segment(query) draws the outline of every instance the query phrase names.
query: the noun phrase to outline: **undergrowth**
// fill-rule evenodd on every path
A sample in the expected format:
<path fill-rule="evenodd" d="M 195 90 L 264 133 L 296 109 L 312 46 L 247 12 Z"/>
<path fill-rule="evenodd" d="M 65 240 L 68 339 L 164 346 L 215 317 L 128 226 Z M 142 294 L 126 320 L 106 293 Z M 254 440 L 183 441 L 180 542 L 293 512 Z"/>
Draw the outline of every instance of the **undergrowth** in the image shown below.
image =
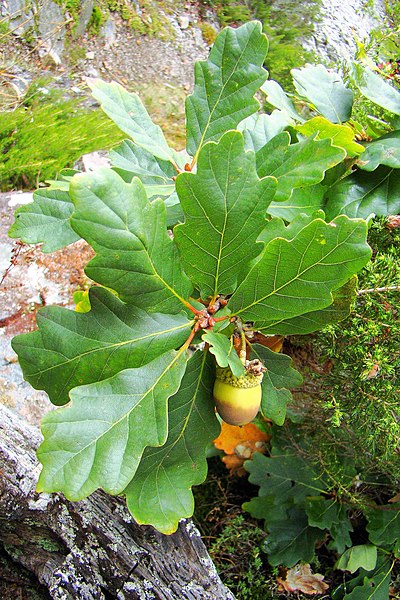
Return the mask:
<path fill-rule="evenodd" d="M 352 313 L 345 321 L 304 338 L 290 337 L 285 341 L 285 351 L 290 354 L 304 375 L 303 387 L 293 391 L 294 401 L 288 412 L 289 419 L 279 430 L 279 438 L 287 440 L 306 461 L 310 461 L 336 494 L 337 499 L 349 513 L 354 531 L 351 535 L 353 545 L 369 543 L 363 512 L 374 505 L 386 504 L 397 494 L 400 475 L 400 400 L 398 384 L 400 364 L 399 289 L 389 289 L 400 287 L 400 227 L 393 227 L 393 219 L 375 218 L 369 230 L 369 242 L 374 251 L 372 261 L 359 273 L 359 294 Z M 251 518 L 241 507 L 242 503 L 257 495 L 258 489 L 245 480 L 229 475 L 217 458 L 211 460 L 209 480 L 196 491 L 196 518 L 210 553 L 224 582 L 240 600 L 255 599 L 277 599 L 289 597 L 279 592 L 276 579 L 283 572 L 268 565 L 266 535 L 260 521 Z M 314 572 L 322 573 L 333 594 L 338 586 L 346 585 L 347 575 L 335 568 L 338 555 L 326 541 L 318 545 L 311 565 Z M 392 598 L 400 598 L 399 573 L 393 569 Z"/>

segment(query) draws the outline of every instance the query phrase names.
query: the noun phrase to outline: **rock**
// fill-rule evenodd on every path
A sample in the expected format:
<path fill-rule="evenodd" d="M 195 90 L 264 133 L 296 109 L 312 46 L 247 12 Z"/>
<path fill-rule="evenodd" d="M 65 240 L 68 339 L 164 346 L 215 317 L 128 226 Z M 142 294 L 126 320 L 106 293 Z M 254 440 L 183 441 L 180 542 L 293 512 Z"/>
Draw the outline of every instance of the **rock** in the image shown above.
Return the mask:
<path fill-rule="evenodd" d="M 99 71 L 96 69 L 92 67 L 89 67 L 86 71 L 86 76 L 96 78 L 100 77 L 99 76 Z"/>
<path fill-rule="evenodd" d="M 8 202 L 8 206 L 11 208 L 16 206 L 28 204 L 32 202 L 33 202 L 33 193 L 31 192 L 16 192 L 10 196 L 10 200 Z"/>
<path fill-rule="evenodd" d="M 101 167 L 111 167 L 111 163 L 107 156 L 96 151 L 91 153 L 83 155 L 80 160 L 84 172 L 85 171 L 94 171 Z"/>
<path fill-rule="evenodd" d="M 38 10 L 37 18 L 38 26 L 38 32 L 41 42 L 39 53 L 41 57 L 48 55 L 56 65 L 60 64 L 64 46 L 64 41 L 66 33 L 65 24 L 65 17 L 60 6 L 54 2 L 50 0 Z"/>
<path fill-rule="evenodd" d="M 385 12 L 383 0 L 372 0 L 371 6 L 366 10 L 364 0 L 350 0 L 345 3 L 341 0 L 322 0 L 320 12 L 321 18 L 316 23 L 312 39 L 308 40 L 303 44 L 306 49 L 314 51 L 322 58 L 328 61 L 340 61 L 353 59 L 357 48 L 356 39 L 363 41 L 367 39 L 372 30 L 378 28 L 383 21 Z"/>
<path fill-rule="evenodd" d="M 116 25 L 114 20 L 110 17 L 102 28 L 100 34 L 101 36 L 105 38 L 105 48 L 109 48 L 115 44 L 117 35 L 116 32 Z"/>
<path fill-rule="evenodd" d="M 14 35 L 19 36 L 23 35 L 29 28 L 34 28 L 34 14 L 31 3 L 27 0 L 8 0 L 4 5 L 2 12 L 2 16 L 7 17 L 8 15 L 10 22 L 10 29 Z"/>
<path fill-rule="evenodd" d="M 86 59 L 89 60 L 93 60 L 95 57 L 95 52 L 93 51 L 88 51 L 86 54 Z"/>
<path fill-rule="evenodd" d="M 81 8 L 77 25 L 73 35 L 75 37 L 79 37 L 84 34 L 89 22 L 92 15 L 93 10 L 94 6 L 94 0 L 81 0 Z"/>
<path fill-rule="evenodd" d="M 177 18 L 179 25 L 182 30 L 188 29 L 190 22 L 190 18 L 188 15 L 182 14 L 183 15 L 179 15 Z"/>

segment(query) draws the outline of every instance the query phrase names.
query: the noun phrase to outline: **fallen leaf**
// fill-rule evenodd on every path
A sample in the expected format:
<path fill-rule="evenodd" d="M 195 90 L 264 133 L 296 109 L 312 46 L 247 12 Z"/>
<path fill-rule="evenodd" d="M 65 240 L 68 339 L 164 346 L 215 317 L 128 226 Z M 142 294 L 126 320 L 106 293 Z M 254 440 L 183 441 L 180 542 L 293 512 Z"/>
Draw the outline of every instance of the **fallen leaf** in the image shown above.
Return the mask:
<path fill-rule="evenodd" d="M 311 572 L 311 568 L 309 564 L 301 564 L 287 570 L 285 579 L 277 578 L 278 586 L 278 591 L 294 592 L 298 591 L 308 595 L 316 595 L 325 593 L 329 586 L 323 581 L 324 576 L 320 574 L 314 574 Z"/>
<path fill-rule="evenodd" d="M 400 215 L 392 215 L 387 217 L 386 227 L 390 229 L 394 229 L 400 227 Z"/>
<path fill-rule="evenodd" d="M 255 452 L 265 452 L 267 447 L 266 444 L 271 437 L 252 423 L 242 426 L 233 426 L 222 422 L 222 426 L 220 435 L 214 442 L 216 448 L 224 451 L 226 455 L 222 460 L 230 471 L 238 475 L 244 475 L 245 471 L 242 467 L 244 462 L 252 457 Z"/>

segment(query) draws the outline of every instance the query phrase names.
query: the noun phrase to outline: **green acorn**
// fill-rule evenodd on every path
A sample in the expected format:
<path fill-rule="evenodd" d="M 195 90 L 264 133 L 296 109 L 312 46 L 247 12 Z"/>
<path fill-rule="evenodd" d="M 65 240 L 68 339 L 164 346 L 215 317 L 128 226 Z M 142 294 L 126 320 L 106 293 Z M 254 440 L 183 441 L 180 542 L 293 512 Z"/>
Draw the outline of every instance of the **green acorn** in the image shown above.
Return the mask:
<path fill-rule="evenodd" d="M 257 359 L 246 364 L 245 372 L 241 377 L 235 377 L 229 367 L 222 368 L 217 366 L 215 383 L 213 392 L 214 400 L 218 413 L 225 422 L 231 425 L 245 425 L 254 419 L 260 408 L 262 393 L 261 383 L 265 369 Z"/>

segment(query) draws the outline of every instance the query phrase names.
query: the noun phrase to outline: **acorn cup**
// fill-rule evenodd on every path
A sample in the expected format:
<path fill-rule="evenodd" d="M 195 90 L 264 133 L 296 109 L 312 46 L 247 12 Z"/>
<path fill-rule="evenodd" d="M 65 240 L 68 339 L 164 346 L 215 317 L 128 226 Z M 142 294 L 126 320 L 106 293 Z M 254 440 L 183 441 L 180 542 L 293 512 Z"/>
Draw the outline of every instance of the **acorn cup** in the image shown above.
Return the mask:
<path fill-rule="evenodd" d="M 245 425 L 254 419 L 260 408 L 262 393 L 261 383 L 263 378 L 263 373 L 264 369 L 259 361 L 251 361 L 246 365 L 244 374 L 238 378 L 234 376 L 229 367 L 222 368 L 217 365 L 216 374 L 216 378 L 213 391 L 214 400 L 217 411 L 223 421 L 231 425 Z"/>

